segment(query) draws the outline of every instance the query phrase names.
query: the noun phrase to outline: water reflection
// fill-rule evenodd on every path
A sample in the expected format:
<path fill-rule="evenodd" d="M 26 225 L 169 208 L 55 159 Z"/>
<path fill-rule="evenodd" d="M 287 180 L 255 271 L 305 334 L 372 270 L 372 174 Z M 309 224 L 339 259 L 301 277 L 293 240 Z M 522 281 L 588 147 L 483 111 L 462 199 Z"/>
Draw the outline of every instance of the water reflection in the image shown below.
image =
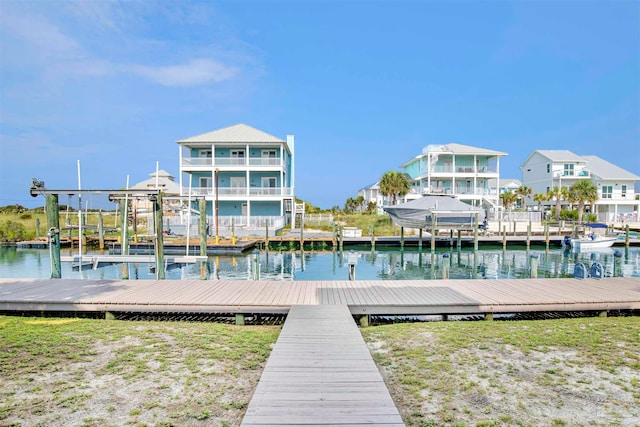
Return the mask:
<path fill-rule="evenodd" d="M 545 250 L 543 246 L 540 250 L 496 249 L 485 249 L 477 251 L 462 249 L 440 250 L 433 252 L 429 250 L 393 250 L 385 249 L 374 251 L 367 249 L 339 252 L 261 252 L 257 257 L 261 280 L 291 281 L 296 280 L 347 280 L 349 276 L 347 259 L 349 255 L 357 258 L 356 275 L 357 280 L 395 280 L 440 279 L 445 275 L 451 279 L 507 279 L 532 277 L 532 255 L 538 255 L 537 277 L 542 278 L 572 277 L 574 265 L 579 262 L 588 267 L 595 262 L 602 264 L 606 276 L 640 277 L 640 249 L 613 249 L 589 253 L 574 253 L 561 250 Z M 29 249 L 18 249 L 14 247 L 0 247 L 0 278 L 48 278 L 50 274 L 49 255 L 47 250 Z M 207 264 L 208 278 L 214 280 L 246 280 L 254 278 L 255 265 L 251 254 L 238 256 L 210 256 Z M 97 268 L 85 267 L 82 271 L 72 270 L 70 263 L 62 263 L 62 277 L 84 279 L 122 279 L 122 266 L 116 265 Z M 166 279 L 201 279 L 200 264 L 186 265 L 169 265 L 165 275 Z M 155 274 L 149 263 L 130 263 L 125 271 L 131 279 L 155 279 Z M 621 256 L 615 257 L 616 250 Z"/>

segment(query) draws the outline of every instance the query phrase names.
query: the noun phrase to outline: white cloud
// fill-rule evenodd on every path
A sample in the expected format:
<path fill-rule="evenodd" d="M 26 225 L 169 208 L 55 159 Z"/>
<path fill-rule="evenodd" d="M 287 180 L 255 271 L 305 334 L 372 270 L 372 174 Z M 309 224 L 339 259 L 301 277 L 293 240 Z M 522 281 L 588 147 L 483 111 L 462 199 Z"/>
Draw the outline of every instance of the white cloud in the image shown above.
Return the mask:
<path fill-rule="evenodd" d="M 239 71 L 236 67 L 230 66 L 208 59 L 200 58 L 202 59 L 193 59 L 184 64 L 159 67 L 153 67 L 141 65 L 134 65 L 129 67 L 130 71 L 138 75 L 165 86 L 182 87 L 207 84 L 214 82 L 216 83 L 233 78 Z"/>

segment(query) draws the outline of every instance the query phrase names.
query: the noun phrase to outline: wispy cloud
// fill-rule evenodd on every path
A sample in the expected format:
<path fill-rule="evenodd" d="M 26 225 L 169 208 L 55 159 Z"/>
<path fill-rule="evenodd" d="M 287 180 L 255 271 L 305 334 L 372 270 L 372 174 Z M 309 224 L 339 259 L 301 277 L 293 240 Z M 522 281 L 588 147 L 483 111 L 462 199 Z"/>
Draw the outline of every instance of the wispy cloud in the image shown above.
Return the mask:
<path fill-rule="evenodd" d="M 190 60 L 186 63 L 179 65 L 153 67 L 149 66 L 137 65 L 127 67 L 132 72 L 159 84 L 167 86 L 181 87 L 206 84 L 213 82 L 219 82 L 233 78 L 238 73 L 238 68 L 233 66 L 228 66 L 213 60 L 202 58 Z"/>

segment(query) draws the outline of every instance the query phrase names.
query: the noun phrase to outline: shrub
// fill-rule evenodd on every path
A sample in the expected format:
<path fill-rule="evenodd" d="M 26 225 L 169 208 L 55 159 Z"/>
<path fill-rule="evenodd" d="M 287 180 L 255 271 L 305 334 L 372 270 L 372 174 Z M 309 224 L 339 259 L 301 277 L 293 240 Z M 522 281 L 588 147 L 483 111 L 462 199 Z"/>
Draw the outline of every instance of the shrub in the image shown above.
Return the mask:
<path fill-rule="evenodd" d="M 25 240 L 31 237 L 29 235 L 24 225 L 10 220 L 0 222 L 0 241 L 14 241 Z"/>

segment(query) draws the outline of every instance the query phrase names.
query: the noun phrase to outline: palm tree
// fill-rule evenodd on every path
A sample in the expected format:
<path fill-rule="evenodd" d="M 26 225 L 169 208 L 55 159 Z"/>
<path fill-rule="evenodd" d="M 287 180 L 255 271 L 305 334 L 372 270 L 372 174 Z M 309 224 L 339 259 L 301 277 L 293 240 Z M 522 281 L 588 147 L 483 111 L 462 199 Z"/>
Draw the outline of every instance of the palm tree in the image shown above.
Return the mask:
<path fill-rule="evenodd" d="M 548 199 L 548 194 L 538 193 L 537 193 L 533 195 L 533 201 L 538 203 L 538 212 L 542 212 L 542 203 L 550 199 Z"/>
<path fill-rule="evenodd" d="M 500 199 L 502 200 L 504 208 L 508 210 L 509 210 L 512 205 L 517 201 L 518 197 L 518 195 L 514 193 L 509 190 L 501 194 L 500 195 Z"/>
<path fill-rule="evenodd" d="M 522 209 L 526 211 L 526 198 L 530 195 L 531 195 L 533 191 L 532 188 L 525 186 L 521 186 L 517 189 L 516 189 L 515 193 L 517 197 L 522 199 Z"/>
<path fill-rule="evenodd" d="M 548 200 L 555 199 L 555 218 L 558 222 L 560 214 L 561 202 L 565 197 L 567 195 L 565 190 L 558 187 L 559 186 L 555 186 L 547 192 L 547 196 Z"/>
<path fill-rule="evenodd" d="M 578 204 L 578 223 L 582 223 L 584 208 L 586 204 L 593 204 L 598 198 L 598 194 L 597 187 L 590 180 L 580 180 L 573 184 L 569 189 L 569 194 L 572 202 Z"/>
<path fill-rule="evenodd" d="M 387 171 L 382 177 L 379 184 L 380 190 L 383 195 L 391 198 L 392 205 L 396 205 L 398 197 L 408 194 L 410 188 L 410 183 L 404 174 L 396 171 Z"/>

